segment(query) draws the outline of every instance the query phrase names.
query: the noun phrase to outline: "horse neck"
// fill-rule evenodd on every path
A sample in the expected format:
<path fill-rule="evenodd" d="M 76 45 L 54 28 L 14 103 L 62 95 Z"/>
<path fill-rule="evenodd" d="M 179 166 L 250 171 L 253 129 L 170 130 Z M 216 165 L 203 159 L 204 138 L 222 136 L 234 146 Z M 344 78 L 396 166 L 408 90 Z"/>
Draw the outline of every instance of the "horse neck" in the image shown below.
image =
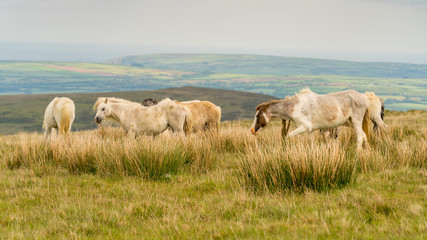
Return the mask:
<path fill-rule="evenodd" d="M 292 115 L 293 111 L 294 108 L 296 104 L 295 101 L 289 100 L 285 100 L 280 102 L 272 104 L 268 107 L 268 110 L 272 117 L 275 117 L 283 119 L 290 119 Z"/>
<path fill-rule="evenodd" d="M 116 121 L 121 124 L 123 123 L 125 119 L 130 119 L 126 116 L 128 116 L 134 108 L 131 106 L 137 106 L 136 104 L 128 103 L 122 102 L 124 103 L 111 103 L 111 111 L 110 118 L 114 119 Z M 146 108 L 141 105 L 141 109 L 145 109 Z"/>

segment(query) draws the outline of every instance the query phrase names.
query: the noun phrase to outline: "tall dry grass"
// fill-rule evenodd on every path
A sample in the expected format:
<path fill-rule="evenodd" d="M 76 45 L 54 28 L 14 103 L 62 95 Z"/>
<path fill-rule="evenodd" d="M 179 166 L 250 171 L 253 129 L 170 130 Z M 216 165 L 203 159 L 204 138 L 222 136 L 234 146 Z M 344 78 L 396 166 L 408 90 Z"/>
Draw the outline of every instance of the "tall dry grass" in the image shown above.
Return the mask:
<path fill-rule="evenodd" d="M 325 142 L 320 134 L 316 132 L 282 140 L 280 136 L 280 121 L 274 121 L 256 137 L 250 134 L 248 121 L 222 123 L 221 134 L 202 133 L 194 134 L 186 138 L 179 138 L 167 133 L 155 137 L 141 136 L 136 139 L 128 139 L 121 128 L 105 128 L 98 130 L 79 132 L 74 132 L 65 137 L 56 137 L 50 142 L 44 142 L 41 135 L 24 133 L 9 137 L 7 141 L 0 141 L 0 148 L 5 162 L 10 169 L 25 167 L 33 169 L 38 172 L 54 171 L 59 168 L 66 169 L 73 174 L 89 173 L 104 176 L 139 176 L 150 180 L 167 179 L 171 176 L 182 173 L 201 174 L 218 167 L 224 167 L 223 162 L 227 162 L 226 166 L 233 169 L 242 186 L 257 192 L 303 191 L 309 189 L 319 191 L 346 186 L 361 172 L 378 171 L 404 166 L 409 167 L 426 168 L 427 150 L 427 112 L 418 112 L 414 113 L 390 114 L 385 119 L 389 127 L 380 134 L 372 134 L 370 141 L 371 151 L 356 152 L 355 136 L 352 129 L 343 127 L 337 140 L 331 139 Z"/>
<path fill-rule="evenodd" d="M 309 189 L 320 191 L 332 188 L 342 187 L 348 184 L 356 177 L 359 172 L 380 171 L 402 167 L 415 167 L 425 169 L 427 158 L 427 112 L 416 112 L 419 114 L 401 113 L 406 116 L 403 121 L 401 115 L 395 116 L 390 116 L 388 123 L 389 127 L 383 131 L 372 134 L 370 140 L 371 150 L 357 151 L 355 147 L 356 138 L 353 130 L 348 127 L 341 127 L 338 140 L 330 139 L 325 142 L 319 132 L 295 136 L 280 143 L 280 128 L 278 124 L 263 132 L 263 139 L 268 138 L 270 142 L 265 142 L 261 139 L 255 148 L 251 147 L 247 149 L 246 154 L 238 157 L 237 161 L 242 183 L 254 191 L 262 192 L 267 191 L 271 192 L 292 190 L 300 192 Z"/>
<path fill-rule="evenodd" d="M 190 141 L 170 135 L 159 136 L 155 138 L 147 136 L 131 139 L 127 138 L 122 130 L 118 128 L 111 128 L 100 130 L 74 133 L 67 136 L 59 136 L 54 138 L 49 142 L 45 142 L 41 139 L 39 134 L 18 134 L 6 148 L 5 156 L 7 167 L 12 168 L 26 167 L 40 170 L 48 170 L 54 167 L 62 167 L 75 174 L 90 173 L 96 173 L 102 175 L 135 176 L 140 176 L 147 179 L 159 179 L 185 171 L 196 173 L 207 171 L 213 164 L 215 155 L 210 153 L 213 149 L 205 146 L 205 142 L 196 140 Z"/>

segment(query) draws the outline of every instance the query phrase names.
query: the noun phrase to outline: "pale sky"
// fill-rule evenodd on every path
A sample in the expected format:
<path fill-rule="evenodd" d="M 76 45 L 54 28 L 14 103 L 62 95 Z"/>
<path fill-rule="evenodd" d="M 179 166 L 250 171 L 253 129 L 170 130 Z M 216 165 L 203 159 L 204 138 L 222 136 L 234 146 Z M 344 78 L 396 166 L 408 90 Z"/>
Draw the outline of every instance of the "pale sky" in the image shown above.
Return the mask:
<path fill-rule="evenodd" d="M 269 49 L 269 53 L 279 52 L 281 56 L 286 50 L 295 55 L 299 52 L 341 52 L 391 54 L 411 54 L 425 57 L 427 64 L 427 0 L 151 0 L 0 0 L 0 42 L 43 42 L 62 43 L 172 46 L 176 49 L 194 47 L 205 49 L 262 49 Z"/>

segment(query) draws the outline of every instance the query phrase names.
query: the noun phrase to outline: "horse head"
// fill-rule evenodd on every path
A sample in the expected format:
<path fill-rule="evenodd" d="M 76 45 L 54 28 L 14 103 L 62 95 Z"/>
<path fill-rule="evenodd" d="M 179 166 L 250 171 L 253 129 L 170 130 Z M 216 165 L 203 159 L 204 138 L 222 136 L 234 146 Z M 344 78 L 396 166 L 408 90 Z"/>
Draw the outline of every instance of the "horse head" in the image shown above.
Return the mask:
<path fill-rule="evenodd" d="M 148 99 L 144 99 L 141 103 L 142 105 L 147 107 L 152 106 L 158 104 L 158 101 L 154 98 L 146 98 Z"/>
<path fill-rule="evenodd" d="M 95 103 L 94 110 L 95 108 L 97 112 L 94 119 L 97 124 L 100 124 L 103 120 L 111 115 L 111 107 L 108 101 L 108 98 L 105 98 L 105 101 L 103 98 L 99 98 L 97 102 Z"/>
<path fill-rule="evenodd" d="M 268 101 L 267 103 L 263 103 L 259 105 L 256 109 L 256 112 L 255 117 L 253 123 L 251 127 L 251 132 L 252 134 L 257 135 L 257 132 L 262 128 L 266 126 L 269 122 L 271 118 L 271 117 L 268 111 L 268 108 L 270 104 Z"/>

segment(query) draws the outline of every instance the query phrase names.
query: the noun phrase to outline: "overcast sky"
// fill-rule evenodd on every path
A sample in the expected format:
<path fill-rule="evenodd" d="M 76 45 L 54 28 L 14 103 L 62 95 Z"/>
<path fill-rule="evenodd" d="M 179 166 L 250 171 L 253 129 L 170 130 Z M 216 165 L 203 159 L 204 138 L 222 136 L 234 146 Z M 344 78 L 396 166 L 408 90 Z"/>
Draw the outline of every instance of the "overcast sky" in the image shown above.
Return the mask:
<path fill-rule="evenodd" d="M 292 54 L 316 52 L 320 54 L 329 52 L 368 53 L 372 56 L 407 56 L 413 55 L 427 63 L 427 0 L 151 0 L 0 0 L 0 42 L 48 42 L 63 43 L 165 46 L 165 51 L 183 51 L 190 48 L 224 51 L 235 49 L 252 52 L 284 55 L 287 51 Z"/>

